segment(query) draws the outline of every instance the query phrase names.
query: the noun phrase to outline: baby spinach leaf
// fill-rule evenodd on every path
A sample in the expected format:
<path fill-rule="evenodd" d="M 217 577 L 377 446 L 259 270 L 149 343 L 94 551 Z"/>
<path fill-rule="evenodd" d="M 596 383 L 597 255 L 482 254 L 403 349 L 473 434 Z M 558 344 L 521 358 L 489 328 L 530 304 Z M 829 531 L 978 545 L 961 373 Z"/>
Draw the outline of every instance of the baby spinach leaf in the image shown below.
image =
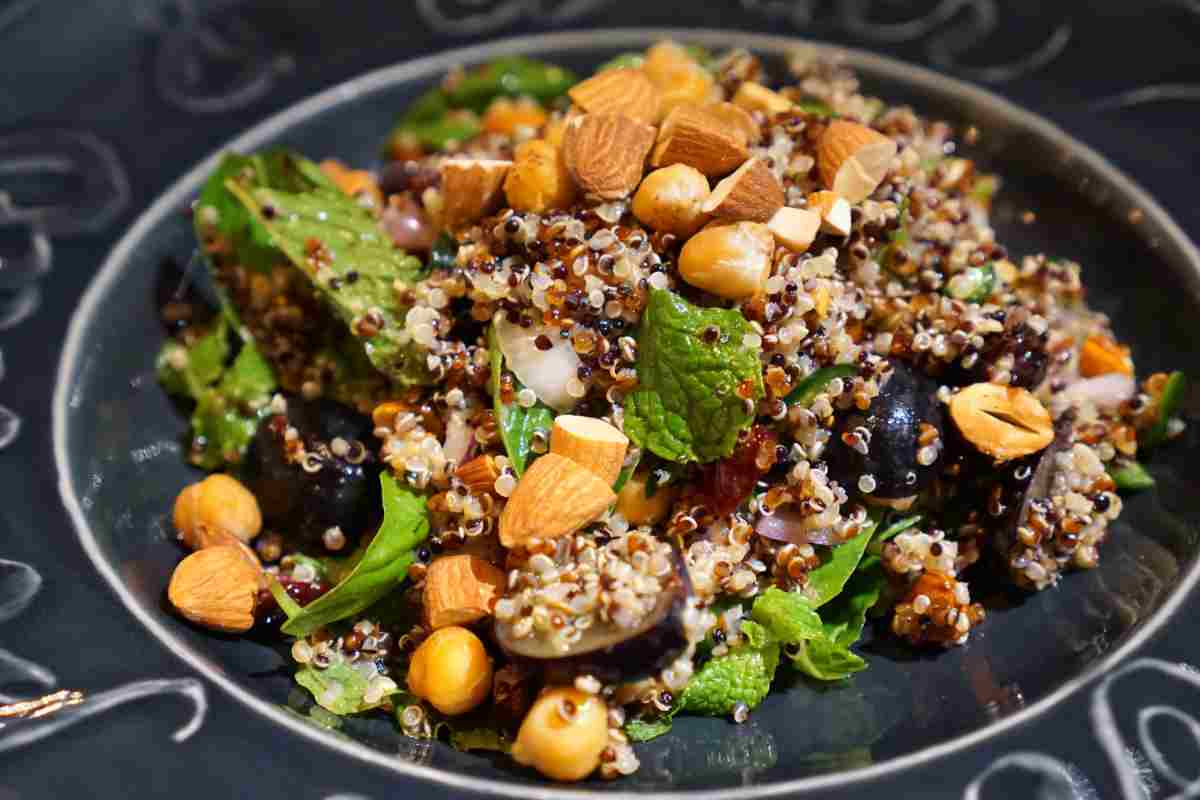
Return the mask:
<path fill-rule="evenodd" d="M 1169 420 L 1177 413 L 1182 402 L 1186 384 L 1185 374 L 1176 370 L 1169 375 L 1159 400 L 1159 406 L 1157 419 L 1151 427 L 1144 432 L 1140 438 L 1139 446 L 1146 449 L 1154 448 L 1167 440 Z"/>
<path fill-rule="evenodd" d="M 1140 491 L 1153 488 L 1156 482 L 1153 476 L 1138 461 L 1124 460 L 1118 464 L 1108 466 L 1109 473 L 1118 489 L 1126 491 Z"/>
<path fill-rule="evenodd" d="M 744 345 L 744 338 L 753 330 L 738 310 L 697 307 L 671 291 L 652 289 L 638 332 L 639 355 L 636 367 L 640 387 L 628 397 L 625 409 L 625 432 L 634 443 L 670 461 L 712 461 L 732 454 L 739 432 L 750 425 L 754 416 L 754 404 L 764 393 L 758 352 Z"/>
<path fill-rule="evenodd" d="M 372 364 L 400 386 L 428 383 L 431 378 L 423 354 L 410 342 L 405 330 L 405 308 L 394 288 L 395 281 L 412 282 L 423 276 L 424 268 L 419 260 L 398 250 L 369 211 L 335 188 L 316 186 L 307 191 L 296 192 L 249 186 L 232 179 L 225 184 L 267 232 L 271 240 L 308 279 L 338 317 L 358 336 Z M 296 158 L 304 175 L 317 168 L 309 162 Z"/>
<path fill-rule="evenodd" d="M 491 361 L 491 388 L 493 396 L 494 409 L 502 439 L 515 472 L 519 478 L 531 460 L 533 436 L 537 431 L 544 431 L 548 438 L 553 423 L 555 412 L 540 401 L 527 408 L 516 402 L 504 403 L 500 389 L 504 360 L 494 329 L 490 327 L 488 338 Z M 514 393 L 524 388 L 513 376 Z"/>
<path fill-rule="evenodd" d="M 868 521 L 858 535 L 849 541 L 831 548 L 829 558 L 809 573 L 803 592 L 805 597 L 811 601 L 814 608 L 822 606 L 830 601 L 842 591 L 862 559 L 867 547 L 871 540 L 876 523 L 872 521 Z"/>
<path fill-rule="evenodd" d="M 425 499 L 399 486 L 390 474 L 384 473 L 381 477 L 384 518 L 378 532 L 353 570 L 331 590 L 307 605 L 283 624 L 282 631 L 292 636 L 303 636 L 330 623 L 351 617 L 369 607 L 401 583 L 415 557 L 415 548 L 427 537 L 429 530 Z"/>
<path fill-rule="evenodd" d="M 834 379 L 847 379 L 855 376 L 858 370 L 855 364 L 840 364 L 816 370 L 801 380 L 785 399 L 789 405 L 797 405 L 807 408 L 826 388 Z"/>
<path fill-rule="evenodd" d="M 368 678 L 352 666 L 344 662 L 337 662 L 324 669 L 320 669 L 308 664 L 299 669 L 295 676 L 296 682 L 310 692 L 317 704 L 335 714 L 344 715 L 360 713 L 381 706 L 386 698 L 400 690 L 389 691 L 378 702 L 368 704 L 364 698 L 368 687 Z"/>
<path fill-rule="evenodd" d="M 885 579 L 882 567 L 876 560 L 870 566 L 859 570 L 850 578 L 841 594 L 823 608 L 821 614 L 823 638 L 841 647 L 849 647 L 861 637 L 867 613 L 878 601 L 884 585 Z"/>

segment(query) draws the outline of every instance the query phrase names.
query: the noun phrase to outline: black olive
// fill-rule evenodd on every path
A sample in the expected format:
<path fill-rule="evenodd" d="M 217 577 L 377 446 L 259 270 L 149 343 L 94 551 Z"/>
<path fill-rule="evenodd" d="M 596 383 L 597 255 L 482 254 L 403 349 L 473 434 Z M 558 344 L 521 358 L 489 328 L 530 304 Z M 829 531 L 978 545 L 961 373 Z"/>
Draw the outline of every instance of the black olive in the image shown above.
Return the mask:
<path fill-rule="evenodd" d="M 876 483 L 872 497 L 891 499 L 911 496 L 921 491 L 937 474 L 941 455 L 928 465 L 921 465 L 917 459 L 921 423 L 932 425 L 941 439 L 945 432 L 945 414 L 943 405 L 937 398 L 938 382 L 902 362 L 892 362 L 893 372 L 865 412 L 854 408 L 842 414 L 835 427 L 827 448 L 828 474 L 850 492 L 857 491 L 859 477 L 871 475 Z M 860 426 L 870 433 L 868 452 L 864 455 L 845 442 L 844 437 L 851 436 Z"/>
<path fill-rule="evenodd" d="M 380 464 L 370 449 L 373 427 L 371 419 L 330 400 L 308 401 L 293 397 L 288 399 L 285 425 L 275 415 L 264 418 L 248 451 L 244 464 L 244 475 L 247 485 L 258 499 L 266 523 L 294 545 L 321 545 L 324 532 L 334 526 L 340 527 L 346 539 L 342 552 L 347 552 L 380 514 Z M 311 464 L 320 468 L 310 472 L 300 463 L 292 463 L 285 455 L 285 432 L 288 425 L 295 428 L 307 452 L 322 454 Z M 344 456 L 335 455 L 329 447 L 337 437 L 349 444 L 350 452 Z"/>

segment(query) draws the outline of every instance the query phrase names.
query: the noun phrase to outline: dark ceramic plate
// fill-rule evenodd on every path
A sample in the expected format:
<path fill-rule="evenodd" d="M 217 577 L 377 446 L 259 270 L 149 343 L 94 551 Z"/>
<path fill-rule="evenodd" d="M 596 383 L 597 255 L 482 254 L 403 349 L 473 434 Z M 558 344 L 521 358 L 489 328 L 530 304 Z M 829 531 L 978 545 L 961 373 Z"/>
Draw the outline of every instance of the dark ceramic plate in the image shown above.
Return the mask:
<path fill-rule="evenodd" d="M 744 727 L 713 719 L 681 719 L 671 735 L 639 748 L 643 768 L 629 780 L 593 788 L 619 792 L 704 790 L 739 797 L 821 788 L 915 765 L 983 740 L 1067 700 L 1086 680 L 1108 668 L 1168 618 L 1197 576 L 1195 526 L 1200 520 L 1200 482 L 1185 466 L 1200 449 L 1196 434 L 1159 456 L 1159 489 L 1133 498 L 1105 546 L 1099 569 L 1070 575 L 1056 588 L 1033 596 L 992 595 L 990 619 L 968 646 L 933 655 L 915 655 L 880 635 L 862 645 L 872 667 L 843 686 L 821 689 L 785 678 Z M 152 297 L 159 264 L 168 255 L 186 261 L 194 249 L 190 225 L 183 215 L 217 156 L 188 172 L 147 210 L 112 252 L 73 318 L 61 363 L 53 411 L 55 452 L 63 497 L 85 550 L 131 612 L 170 649 L 242 702 L 246 713 L 264 715 L 292 734 L 314 738 L 345 754 L 447 787 L 533 798 L 559 791 L 503 760 L 456 752 L 441 744 L 415 743 L 398 736 L 388 720 L 349 720 L 334 734 L 311 724 L 289 678 L 288 659 L 266 644 L 212 635 L 183 623 L 165 608 L 164 588 L 181 552 L 171 540 L 168 515 L 174 496 L 196 473 L 184 465 L 179 443 L 187 425 L 154 382 L 153 362 L 162 339 Z M 1000 237 L 1016 255 L 1042 250 L 1082 261 L 1093 304 L 1111 314 L 1122 340 L 1131 342 L 1142 371 L 1177 368 L 1200 374 L 1193 319 L 1200 318 L 1200 256 L 1162 209 L 1103 159 L 1053 126 L 982 90 L 912 66 L 859 51 L 809 44 L 858 68 L 870 93 L 913 103 L 922 113 L 977 125 L 984 133 L 972 154 L 1006 179 L 993 217 Z M 453 65 L 479 63 L 507 53 L 526 53 L 583 70 L 613 55 L 669 35 L 715 47 L 745 45 L 767 58 L 777 71 L 796 40 L 738 33 L 628 30 L 540 35 L 464 49 L 374 72 L 319 94 L 257 126 L 228 144 L 240 152 L 280 143 L 317 157 L 336 155 L 353 164 L 372 163 L 396 113 Z M 1020 211 L 1037 210 L 1036 224 L 1021 224 Z"/>

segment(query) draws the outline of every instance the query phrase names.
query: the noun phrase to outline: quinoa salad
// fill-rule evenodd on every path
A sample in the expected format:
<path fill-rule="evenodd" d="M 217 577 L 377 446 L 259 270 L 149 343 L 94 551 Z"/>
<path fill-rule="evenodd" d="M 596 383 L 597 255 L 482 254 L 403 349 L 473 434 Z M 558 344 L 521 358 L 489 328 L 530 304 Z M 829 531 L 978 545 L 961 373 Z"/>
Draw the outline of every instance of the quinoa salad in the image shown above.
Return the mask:
<path fill-rule="evenodd" d="M 391 718 L 398 736 L 444 740 L 457 749 L 498 751 L 551 780 L 614 779 L 639 769 L 636 743 L 668 734 L 677 715 L 747 720 L 785 671 L 796 693 L 844 682 L 870 666 L 858 647 L 862 637 L 891 637 L 924 652 L 960 646 L 988 619 L 972 583 L 983 577 L 1028 593 L 1070 584 L 1069 572 L 1096 567 L 1124 494 L 1154 484 L 1138 459 L 1180 432 L 1181 373 L 1141 377 L 1104 315 L 1087 307 L 1081 265 L 1064 255 L 1010 253 L 995 237 L 988 210 L 1003 181 L 963 155 L 985 131 L 955 128 L 866 94 L 846 68 L 796 52 L 779 81 L 745 50 L 715 53 L 667 40 L 600 65 L 589 77 L 519 56 L 453 72 L 401 112 L 375 168 L 281 150 L 223 155 L 191 209 L 199 249 L 189 268 L 168 273 L 158 300 L 168 336 L 156 361 L 161 384 L 190 418 L 187 460 L 210 474 L 177 495 L 172 520 L 186 551 L 166 589 L 171 606 L 192 624 L 278 646 L 321 725 L 351 714 Z"/>

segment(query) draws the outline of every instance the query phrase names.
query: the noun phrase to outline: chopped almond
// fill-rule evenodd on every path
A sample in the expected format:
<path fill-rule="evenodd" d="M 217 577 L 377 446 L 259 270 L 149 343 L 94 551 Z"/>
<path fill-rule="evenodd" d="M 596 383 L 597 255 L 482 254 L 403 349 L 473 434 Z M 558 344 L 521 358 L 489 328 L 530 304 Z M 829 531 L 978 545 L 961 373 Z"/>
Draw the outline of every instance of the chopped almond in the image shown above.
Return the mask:
<path fill-rule="evenodd" d="M 853 203 L 861 202 L 873 192 L 887 174 L 897 150 L 896 141 L 864 125 L 840 119 L 831 122 L 817 143 L 818 167 L 825 186 Z"/>
<path fill-rule="evenodd" d="M 469 224 L 498 209 L 503 199 L 502 186 L 513 162 L 505 160 L 454 158 L 443 162 L 441 166 L 443 204 L 441 214 L 443 224 L 448 227 L 456 227 Z"/>
<path fill-rule="evenodd" d="M 719 182 L 701 207 L 702 211 L 717 217 L 735 221 L 742 220 L 757 222 L 767 222 L 785 203 L 784 187 L 761 159 L 753 158 L 747 161 L 733 173 Z"/>
<path fill-rule="evenodd" d="M 609 485 L 614 485 L 622 469 L 629 442 L 628 438 L 617 428 L 601 419 L 575 415 L 560 415 L 555 419 L 551 433 L 550 452 L 566 457 L 587 468 Z"/>
<path fill-rule="evenodd" d="M 807 209 L 799 209 L 785 206 L 779 209 L 766 224 L 775 238 L 777 243 L 794 253 L 806 252 L 816 237 L 822 221 L 819 212 Z"/>
<path fill-rule="evenodd" d="M 619 114 L 647 124 L 656 124 L 660 118 L 660 95 L 656 86 L 641 70 L 629 68 L 604 71 L 574 86 L 567 93 L 574 103 L 588 113 L 608 113 Z"/>
<path fill-rule="evenodd" d="M 748 144 L 757 144 L 761 138 L 761 128 L 750 113 L 744 108 L 729 102 L 720 102 L 705 106 L 703 110 L 724 126 L 742 135 L 744 141 Z"/>
<path fill-rule="evenodd" d="M 651 126 L 617 114 L 602 113 L 584 115 L 570 120 L 564 133 L 563 154 L 567 168 L 580 188 L 589 196 L 605 200 L 621 199 L 632 193 L 641 180 L 646 157 L 654 143 L 655 129 Z"/>
<path fill-rule="evenodd" d="M 730 173 L 747 160 L 749 152 L 741 136 L 735 131 L 728 129 L 698 106 L 688 104 L 677 107 L 664 119 L 652 157 L 652 164 L 657 167 L 680 163 L 692 166 L 708 177 L 721 177 Z"/>
<path fill-rule="evenodd" d="M 753 81 L 746 81 L 740 85 L 732 100 L 733 104 L 749 111 L 759 111 L 769 116 L 790 110 L 794 105 L 791 101 L 781 94 Z"/>
<path fill-rule="evenodd" d="M 821 216 L 821 231 L 836 236 L 843 237 L 850 234 L 852 223 L 851 207 L 848 202 L 833 191 L 821 190 L 810 195 L 807 199 L 809 207 Z"/>
<path fill-rule="evenodd" d="M 510 206 L 517 211 L 539 213 L 558 208 L 566 208 L 574 201 L 576 194 L 575 185 L 567 168 L 561 149 L 547 140 L 537 139 L 524 142 L 514 150 L 514 163 L 504 182 L 504 191 Z"/>
<path fill-rule="evenodd" d="M 426 571 L 423 594 L 423 606 L 429 626 L 434 630 L 453 625 L 467 625 L 490 615 L 506 584 L 506 577 L 503 571 L 487 561 L 474 555 L 455 555 L 438 558 L 431 563 Z"/>
<path fill-rule="evenodd" d="M 553 453 L 546 453 L 535 460 L 525 471 L 502 512 L 499 528 L 500 543 L 511 548 L 531 538 L 552 539 L 572 534 L 597 518 L 616 501 L 616 496 L 611 487 L 587 468 L 566 457 Z"/>

